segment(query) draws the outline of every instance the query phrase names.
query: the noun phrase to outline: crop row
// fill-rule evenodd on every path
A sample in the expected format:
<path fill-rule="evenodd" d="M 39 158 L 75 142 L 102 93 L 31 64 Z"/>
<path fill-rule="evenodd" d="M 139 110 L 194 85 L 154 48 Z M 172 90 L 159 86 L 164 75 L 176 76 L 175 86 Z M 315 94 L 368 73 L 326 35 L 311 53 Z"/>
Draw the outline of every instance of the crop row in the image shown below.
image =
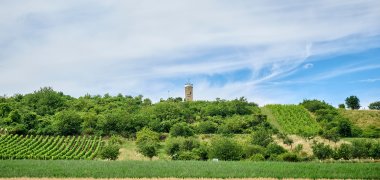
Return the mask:
<path fill-rule="evenodd" d="M 309 113 L 306 109 L 301 106 L 295 105 L 266 105 L 268 106 L 264 106 L 269 109 L 274 117 L 278 123 L 286 132 L 291 134 L 310 135 L 316 134 L 319 131 L 320 127 L 318 123 L 316 121 Z"/>
<path fill-rule="evenodd" d="M 28 135 L 25 136 L 21 135 L 2 135 L 0 138 L 0 159 L 94 159 L 100 150 L 102 146 L 102 141 L 101 137 L 95 136 L 46 136 L 36 135 L 38 136 Z"/>

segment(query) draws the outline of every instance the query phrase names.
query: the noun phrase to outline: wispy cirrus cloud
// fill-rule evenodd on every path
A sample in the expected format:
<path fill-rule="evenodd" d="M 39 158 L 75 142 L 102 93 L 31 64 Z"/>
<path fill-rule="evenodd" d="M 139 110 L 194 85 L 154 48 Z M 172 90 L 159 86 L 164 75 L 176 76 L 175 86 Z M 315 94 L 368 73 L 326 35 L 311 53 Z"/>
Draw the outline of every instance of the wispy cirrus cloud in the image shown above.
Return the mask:
<path fill-rule="evenodd" d="M 199 87 L 199 98 L 208 99 L 217 97 L 230 98 L 246 95 L 249 99 L 262 103 L 273 102 L 278 99 L 276 95 L 270 96 L 263 93 L 258 97 L 257 92 L 266 82 L 293 75 L 303 69 L 314 69 L 308 57 L 314 57 L 341 54 L 380 47 L 379 37 L 380 33 L 380 2 L 375 0 L 307 1 L 245 1 L 188 0 L 182 1 L 167 0 L 158 2 L 154 1 L 134 0 L 121 1 L 117 0 L 99 1 L 82 0 L 54 1 L 31 0 L 26 2 L 14 1 L 0 1 L 0 75 L 1 93 L 11 94 L 19 92 L 24 93 L 37 89 L 42 86 L 50 86 L 76 96 L 87 93 L 98 94 L 109 93 L 143 94 L 156 100 L 167 96 L 168 89 L 173 96 L 182 96 L 182 83 L 189 78 Z M 226 81 L 223 86 L 214 87 L 206 77 L 215 74 L 226 74 L 246 68 L 252 71 L 244 81 Z M 364 70 L 352 68 L 326 75 L 321 79 L 326 79 L 346 73 Z M 270 89 L 281 97 L 285 93 L 277 89 Z"/>

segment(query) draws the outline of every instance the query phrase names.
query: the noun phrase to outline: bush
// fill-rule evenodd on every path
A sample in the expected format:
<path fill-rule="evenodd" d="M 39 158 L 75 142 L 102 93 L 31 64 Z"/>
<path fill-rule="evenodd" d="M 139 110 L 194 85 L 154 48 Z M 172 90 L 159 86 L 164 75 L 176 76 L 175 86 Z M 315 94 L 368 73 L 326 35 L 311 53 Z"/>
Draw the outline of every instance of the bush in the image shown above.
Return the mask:
<path fill-rule="evenodd" d="M 303 149 L 303 145 L 301 144 L 297 144 L 294 150 L 294 151 L 298 153 L 302 151 Z"/>
<path fill-rule="evenodd" d="M 242 157 L 242 147 L 232 139 L 225 137 L 214 137 L 211 142 L 211 146 L 209 150 L 209 154 L 210 158 L 217 158 L 221 160 L 240 160 Z"/>
<path fill-rule="evenodd" d="M 108 145 L 104 147 L 103 147 L 101 152 L 100 153 L 101 158 L 104 159 L 116 160 L 118 158 L 119 152 L 119 146 L 115 145 Z"/>
<path fill-rule="evenodd" d="M 284 160 L 282 161 L 296 162 L 300 161 L 300 159 L 298 155 L 294 153 L 287 152 L 287 153 L 282 154 L 280 155 L 280 159 Z"/>
<path fill-rule="evenodd" d="M 286 150 L 281 146 L 277 144 L 273 143 L 272 143 L 268 145 L 266 149 L 266 156 L 277 155 L 281 154 L 286 152 Z"/>
<path fill-rule="evenodd" d="M 169 138 L 166 142 L 166 146 L 165 150 L 168 155 L 174 160 L 178 160 L 180 154 L 186 151 L 191 151 L 195 149 L 200 148 L 200 144 L 199 140 L 195 138 L 190 138 L 176 137 L 174 138 Z M 204 159 L 204 150 L 202 149 L 197 149 L 199 150 L 195 153 L 193 154 L 198 155 L 200 155 L 197 157 Z M 207 151 L 206 153 L 206 160 L 207 158 Z"/>
<path fill-rule="evenodd" d="M 367 158 L 369 155 L 369 151 L 372 145 L 371 142 L 370 142 L 366 140 L 354 140 L 352 143 L 352 157 L 355 158 Z"/>
<path fill-rule="evenodd" d="M 273 134 L 269 131 L 265 129 L 260 129 L 258 130 L 252 134 L 252 144 L 260 145 L 261 146 L 265 147 L 274 140 L 272 139 L 271 134 Z"/>
<path fill-rule="evenodd" d="M 138 151 L 145 156 L 150 158 L 151 159 L 155 156 L 156 156 L 158 152 L 157 149 L 158 151 L 158 146 L 159 146 L 157 142 L 147 141 L 142 142 L 144 143 L 139 143 L 138 146 Z"/>
<path fill-rule="evenodd" d="M 196 154 L 199 158 L 199 160 L 207 160 L 208 158 L 208 148 L 207 144 L 203 143 L 199 145 L 199 147 L 192 150 L 192 152 Z"/>
<path fill-rule="evenodd" d="M 250 156 L 249 160 L 254 161 L 264 161 L 265 159 L 263 155 L 263 154 L 258 153 L 256 154 L 252 154 L 254 155 Z"/>
<path fill-rule="evenodd" d="M 325 145 L 324 143 L 317 143 L 313 145 L 312 148 L 314 156 L 318 157 L 317 158 L 322 160 L 325 159 L 331 158 L 333 154 L 333 151 L 329 145 Z"/>
<path fill-rule="evenodd" d="M 380 159 L 380 142 L 375 142 L 377 143 L 373 143 L 370 149 L 370 156 L 375 159 Z"/>
<path fill-rule="evenodd" d="M 141 131 L 137 132 L 136 136 L 136 142 L 138 149 L 139 152 L 148 157 L 151 159 L 153 157 L 157 155 L 157 151 L 159 146 L 159 134 L 147 128 L 143 128 Z"/>
<path fill-rule="evenodd" d="M 324 109 L 331 109 L 335 108 L 333 107 L 332 106 L 328 104 L 323 101 L 315 100 L 303 100 L 303 102 L 299 104 L 303 106 L 311 112 L 316 112 L 317 110 Z"/>
<path fill-rule="evenodd" d="M 337 150 L 337 155 L 338 159 L 343 159 L 347 160 L 351 158 L 352 156 L 352 152 L 353 150 L 352 145 L 348 144 L 341 144 L 341 145 Z"/>
<path fill-rule="evenodd" d="M 196 153 L 189 151 L 183 151 L 179 153 L 177 159 L 175 160 L 199 160 L 200 158 Z"/>
<path fill-rule="evenodd" d="M 243 150 L 244 154 L 244 157 L 251 157 L 256 154 L 261 154 L 261 155 L 265 153 L 265 148 L 261 146 L 257 145 L 246 145 L 247 146 L 244 146 Z"/>
<path fill-rule="evenodd" d="M 196 127 L 196 129 L 197 133 L 204 134 L 212 134 L 216 132 L 217 130 L 217 124 L 213 122 L 209 121 L 203 121 L 199 123 Z"/>
<path fill-rule="evenodd" d="M 181 123 L 174 124 L 171 128 L 170 131 L 170 135 L 174 137 L 181 136 L 187 137 L 195 135 L 194 134 L 194 133 L 190 126 L 186 123 L 185 122 L 181 122 Z"/>

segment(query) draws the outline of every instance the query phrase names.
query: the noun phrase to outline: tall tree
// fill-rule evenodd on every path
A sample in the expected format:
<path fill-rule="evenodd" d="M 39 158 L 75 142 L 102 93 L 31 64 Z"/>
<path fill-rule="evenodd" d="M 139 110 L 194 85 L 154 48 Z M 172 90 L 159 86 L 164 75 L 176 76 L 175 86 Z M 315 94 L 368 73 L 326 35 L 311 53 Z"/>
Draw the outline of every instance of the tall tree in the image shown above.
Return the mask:
<path fill-rule="evenodd" d="M 380 101 L 375 101 L 377 102 L 370 103 L 369 107 L 368 105 L 369 109 L 376 110 L 380 110 Z"/>
<path fill-rule="evenodd" d="M 347 97 L 345 101 L 348 108 L 349 108 L 353 109 L 351 110 L 358 109 L 362 106 L 360 106 L 360 101 L 358 97 L 354 96 L 349 96 L 351 97 Z"/>

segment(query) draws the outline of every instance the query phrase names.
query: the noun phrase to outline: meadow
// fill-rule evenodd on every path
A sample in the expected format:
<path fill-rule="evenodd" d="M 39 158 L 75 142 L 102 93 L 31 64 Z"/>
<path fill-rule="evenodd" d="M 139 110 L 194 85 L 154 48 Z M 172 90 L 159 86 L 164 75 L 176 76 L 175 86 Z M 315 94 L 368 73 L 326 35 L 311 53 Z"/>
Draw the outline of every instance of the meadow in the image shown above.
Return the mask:
<path fill-rule="evenodd" d="M 165 178 L 169 177 L 184 178 L 256 178 L 260 177 L 281 178 L 312 178 L 369 179 L 380 179 L 380 163 L 331 163 L 309 162 L 294 163 L 286 162 L 260 162 L 238 161 L 221 161 L 217 162 L 209 161 L 99 161 L 77 160 L 2 160 L 0 163 L 0 177 L 4 178 L 11 177 L 50 177 L 79 178 L 83 177 L 102 178 Z"/>

